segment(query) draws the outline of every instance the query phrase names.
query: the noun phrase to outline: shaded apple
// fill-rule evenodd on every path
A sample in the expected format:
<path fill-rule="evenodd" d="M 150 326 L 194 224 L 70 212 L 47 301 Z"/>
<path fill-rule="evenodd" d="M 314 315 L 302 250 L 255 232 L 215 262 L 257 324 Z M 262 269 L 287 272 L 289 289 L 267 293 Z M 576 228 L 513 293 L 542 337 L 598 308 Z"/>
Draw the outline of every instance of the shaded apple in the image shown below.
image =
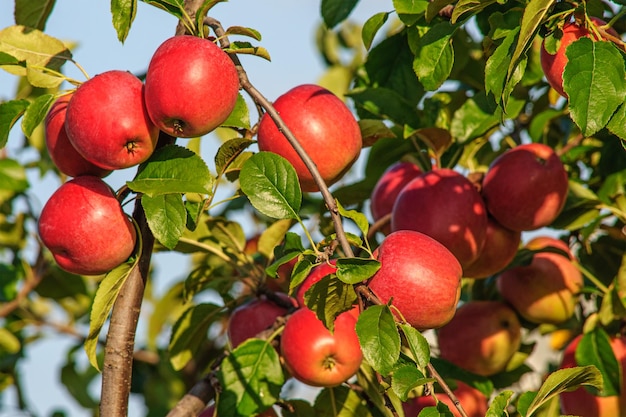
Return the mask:
<path fill-rule="evenodd" d="M 92 275 L 104 274 L 126 261 L 134 250 L 136 239 L 136 231 L 132 222 L 122 209 L 112 189 L 100 177 L 88 176 L 79 176 L 67 182 L 57 189 L 46 203 L 41 213 L 38 224 L 39 235 L 43 243 L 52 253 L 55 260 L 62 269 L 75 274 Z"/>
<path fill-rule="evenodd" d="M 481 301 L 477 300 L 468 302 L 460 306 L 455 315 L 449 323 L 439 329 L 437 333 L 440 357 L 449 361 L 464 369 L 479 375 L 488 376 L 496 374 L 504 370 L 514 354 L 519 349 L 521 342 L 521 325 L 515 311 L 505 303 L 498 301 Z"/>
<path fill-rule="evenodd" d="M 169 38 L 160 45 L 152 56 L 146 75 L 145 84 L 145 96 L 146 106 L 151 119 L 160 129 L 172 136 L 189 138 L 203 136 L 216 128 L 226 120 L 234 108 L 238 97 L 239 83 L 237 71 L 231 58 L 212 41 L 191 35 L 181 35 Z"/>
<path fill-rule="evenodd" d="M 392 230 L 414 230 L 430 236 L 440 242 L 449 249 L 463 266 L 468 265 L 477 258 L 484 244 L 487 226 L 487 216 L 485 206 L 479 193 L 471 182 L 461 174 L 450 169 L 435 169 L 419 176 L 412 180 L 400 191 L 393 207 L 392 216 Z"/>
<path fill-rule="evenodd" d="M 71 143 L 65 129 L 65 123 L 67 107 L 73 93 L 69 93 L 59 97 L 51 107 L 44 121 L 45 139 L 48 152 L 53 162 L 60 172 L 71 177 L 76 177 L 82 175 L 89 175 L 101 177 L 105 177 L 110 174 L 110 170 L 104 169 L 88 161 L 80 155 Z"/>
<path fill-rule="evenodd" d="M 488 222 L 486 232 L 485 243 L 477 259 L 463 268 L 463 272 L 464 276 L 478 279 L 488 277 L 502 270 L 514 259 L 520 244 L 521 238 L 521 232 L 508 229 L 501 225 L 492 217 L 488 215 Z"/>
<path fill-rule="evenodd" d="M 306 84 L 294 87 L 279 97 L 273 104 L 287 126 L 316 165 L 326 185 L 331 185 L 341 178 L 358 158 L 362 145 L 360 128 L 352 113 L 342 100 L 329 91 L 317 85 Z M 294 167 L 299 178 L 302 190 L 307 192 L 318 191 L 318 187 L 304 163 L 268 114 L 266 113 L 261 119 L 258 132 L 258 145 L 260 150 L 273 152 L 287 159 Z"/>
<path fill-rule="evenodd" d="M 389 167 L 382 175 L 377 182 L 371 194 L 370 200 L 371 202 L 371 212 L 375 222 L 386 216 L 391 214 L 395 201 L 401 189 L 413 179 L 422 174 L 421 169 L 415 164 L 408 162 L 398 162 Z M 386 235 L 391 231 L 391 227 L 387 225 L 382 229 Z"/>
<path fill-rule="evenodd" d="M 518 266 L 507 270 L 498 276 L 496 283 L 498 290 L 504 299 L 508 301 L 522 317 L 531 322 L 541 324 L 541 323 L 558 324 L 564 322 L 573 316 L 578 300 L 578 295 L 583 286 L 583 278 L 581 273 L 568 257 L 558 253 L 548 252 L 541 252 L 533 255 L 531 263 L 526 266 Z M 543 239 L 543 243 L 532 242 L 527 248 L 537 250 L 543 247 L 552 246 L 563 250 L 563 242 L 554 238 L 555 242 L 550 244 L 550 239 Z"/>
<path fill-rule="evenodd" d="M 307 308 L 301 308 L 292 314 L 288 319 L 281 337 L 280 347 L 286 368 L 294 378 L 308 385 L 324 387 L 335 386 L 344 382 L 354 375 L 358 370 L 362 361 L 362 354 L 355 328 L 357 320 L 351 312 L 344 312 L 337 316 L 334 323 L 334 330 L 332 334 L 317 317 L 315 313 Z"/>
<path fill-rule="evenodd" d="M 80 85 L 74 93 L 68 105 L 66 116 L 66 131 L 73 146 L 88 161 L 106 170 L 124 169 L 146 161 L 154 150 L 158 137 L 158 129 L 150 120 L 145 108 L 143 97 L 143 83 L 131 73 L 117 70 L 112 70 L 97 75 Z"/>
<path fill-rule="evenodd" d="M 490 214 L 505 227 L 517 231 L 525 231 L 534 230 L 551 224 L 561 212 L 565 204 L 568 190 L 568 177 L 563 164 L 552 148 L 546 145 L 538 143 L 532 143 L 517 146 L 504 152 L 492 162 L 484 178 L 482 185 L 482 195 L 485 200 L 485 204 Z"/>
<path fill-rule="evenodd" d="M 380 268 L 367 284 L 384 304 L 392 300 L 392 305 L 397 308 L 408 323 L 418 329 L 439 328 L 453 318 L 460 295 L 462 270 L 459 262 L 447 248 L 434 239 L 422 233 L 408 230 L 391 232 L 383 241 L 377 251 L 377 258 L 381 264 Z"/>
<path fill-rule="evenodd" d="M 484 417 L 488 409 L 488 399 L 478 390 L 460 381 L 456 381 L 457 387 L 453 391 L 467 415 L 467 417 Z M 403 404 L 403 408 L 405 417 L 417 417 L 424 408 L 436 406 L 436 401 L 432 396 L 428 395 L 413 397 Z M 435 393 L 437 399 L 447 405 L 450 410 L 455 417 L 460 417 L 460 414 L 456 407 L 446 393 Z"/>

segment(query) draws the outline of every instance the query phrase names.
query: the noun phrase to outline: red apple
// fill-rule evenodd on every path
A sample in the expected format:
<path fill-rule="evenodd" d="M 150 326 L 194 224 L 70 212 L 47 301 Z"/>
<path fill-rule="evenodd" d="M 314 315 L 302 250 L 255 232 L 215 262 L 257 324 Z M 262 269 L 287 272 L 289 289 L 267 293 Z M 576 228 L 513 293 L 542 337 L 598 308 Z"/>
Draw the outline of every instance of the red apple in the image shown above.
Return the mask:
<path fill-rule="evenodd" d="M 390 167 L 385 171 L 377 182 L 371 194 L 371 213 L 375 222 L 387 215 L 391 214 L 394 203 L 401 189 L 413 179 L 422 174 L 421 169 L 415 164 L 408 162 L 398 162 Z M 383 229 L 386 235 L 390 232 L 391 228 L 387 225 Z"/>
<path fill-rule="evenodd" d="M 136 240 L 136 230 L 130 219 L 123 211 L 111 188 L 100 177 L 88 176 L 79 176 L 64 184 L 52 195 L 43 208 L 38 225 L 39 234 L 43 243 L 52 253 L 59 266 L 68 272 L 85 275 L 99 275 L 109 271 L 126 261 L 133 252 Z"/>
<path fill-rule="evenodd" d="M 622 416 L 626 415 L 626 387 L 626 374 L 621 372 L 622 378 L 621 383 L 622 394 L 619 396 L 609 396 L 603 397 L 595 396 L 582 387 L 574 391 L 560 393 L 560 399 L 562 413 L 568 415 L 574 415 L 588 417 L 605 417 Z M 622 371 L 626 368 L 626 337 L 623 336 L 619 337 L 612 337 L 610 343 L 617 360 L 620 364 Z M 560 367 L 561 369 L 577 366 L 575 358 L 575 351 L 583 335 L 579 335 L 565 349 Z"/>
<path fill-rule="evenodd" d="M 394 307 L 398 309 L 409 324 L 418 329 L 439 328 L 452 319 L 460 296 L 462 271 L 459 263 L 452 253 L 442 244 L 426 235 L 415 231 L 404 230 L 390 233 L 378 248 L 377 258 L 382 266 L 367 284 L 383 303 L 387 303 L 391 300 Z"/>
<path fill-rule="evenodd" d="M 179 137 L 197 137 L 205 135 L 223 123 L 233 110 L 238 96 L 239 82 L 237 71 L 231 58 L 212 41 L 191 35 L 181 35 L 167 39 L 158 47 L 150 61 L 145 80 L 145 101 L 151 119 L 160 129 L 172 136 Z"/>
<path fill-rule="evenodd" d="M 453 391 L 467 415 L 467 417 L 484 417 L 488 409 L 488 399 L 478 390 L 460 381 L 457 381 L 457 388 Z M 403 408 L 405 417 L 417 417 L 423 408 L 436 406 L 436 401 L 431 395 L 426 396 L 420 396 L 412 398 L 403 404 Z M 445 393 L 435 393 L 437 399 L 447 405 L 455 417 L 460 417 L 460 414 L 451 400 Z"/>
<path fill-rule="evenodd" d="M 355 328 L 357 319 L 349 312 L 345 312 L 336 317 L 334 324 L 334 333 L 330 332 L 317 317 L 314 312 L 306 308 L 301 308 L 292 314 L 288 319 L 281 337 L 281 353 L 287 369 L 294 378 L 308 385 L 324 387 L 339 385 L 347 380 L 357 372 L 362 361 L 362 354 Z"/>
<path fill-rule="evenodd" d="M 103 177 L 109 175 L 111 171 L 102 168 L 88 161 L 79 154 L 71 143 L 65 129 L 65 123 L 67 107 L 73 93 L 69 93 L 59 97 L 51 107 L 45 119 L 44 125 L 46 145 L 50 156 L 53 162 L 60 172 L 71 177 L 76 177 L 82 175 L 89 175 Z"/>
<path fill-rule="evenodd" d="M 72 144 L 81 155 L 90 162 L 106 170 L 113 170 L 131 167 L 147 160 L 154 150 L 158 137 L 158 130 L 149 119 L 143 100 L 143 84 L 135 75 L 124 71 L 112 70 L 95 76 L 82 84 L 77 88 L 68 105 L 66 117 L 66 131 Z"/>
<path fill-rule="evenodd" d="M 304 297 L 306 292 L 310 289 L 312 285 L 318 282 L 323 278 L 328 275 L 335 273 L 337 269 L 335 266 L 337 260 L 330 260 L 329 263 L 324 263 L 320 264 L 313 268 L 309 274 L 299 286 L 296 293 L 296 298 L 297 302 L 300 307 L 306 307 L 306 305 Z"/>
<path fill-rule="evenodd" d="M 585 37 L 596 40 L 588 28 L 581 26 L 576 22 L 570 22 L 565 24 L 562 30 L 562 36 L 559 40 L 559 45 L 555 54 L 548 53 L 545 47 L 545 39 L 542 43 L 540 54 L 541 65 L 546 78 L 551 87 L 564 97 L 568 97 L 563 88 L 563 73 L 568 60 L 566 54 L 566 50 L 569 45 L 580 38 Z M 602 26 L 607 24 L 603 20 L 593 17 L 591 19 L 596 26 Z M 616 36 L 619 36 L 615 30 L 611 29 L 608 31 Z"/>
<path fill-rule="evenodd" d="M 514 354 L 519 349 L 521 342 L 521 325 L 514 310 L 504 303 L 499 301 L 471 301 L 459 307 L 455 315 L 450 322 L 438 330 L 438 338 L 440 357 L 449 361 L 464 369 L 479 375 L 486 376 L 494 375 L 504 370 Z"/>
<path fill-rule="evenodd" d="M 400 191 L 393 207 L 392 216 L 392 230 L 414 230 L 425 234 L 437 240 L 449 249 L 463 266 L 468 265 L 477 258 L 484 244 L 487 226 L 487 216 L 485 206 L 479 193 L 471 182 L 461 174 L 450 169 L 436 169 L 417 177 L 411 181 Z"/>
<path fill-rule="evenodd" d="M 233 349 L 246 340 L 254 337 L 271 326 L 279 316 L 287 315 L 288 309 L 272 301 L 265 296 L 261 296 L 250 301 L 236 308 L 232 313 L 229 320 L 227 328 L 227 333 Z M 276 293 L 277 296 L 283 298 L 286 303 L 291 302 L 289 297 L 285 294 Z"/>
<path fill-rule="evenodd" d="M 362 145 L 362 140 L 359 126 L 350 110 L 339 98 L 329 91 L 317 85 L 300 85 L 290 90 L 281 96 L 273 103 L 285 123 L 314 162 L 327 185 L 331 185 L 341 178 L 359 156 Z M 258 132 L 258 145 L 260 150 L 273 152 L 284 157 L 295 167 L 303 192 L 319 191 L 308 169 L 279 129 L 269 115 L 265 114 L 261 119 Z"/>
<path fill-rule="evenodd" d="M 542 252 L 535 254 L 530 264 L 526 266 L 518 266 L 505 271 L 496 279 L 497 287 L 502 297 L 510 303 L 522 317 L 531 322 L 557 324 L 564 322 L 573 316 L 578 300 L 578 294 L 583 286 L 583 278 L 581 273 L 573 263 L 571 259 L 558 253 Z M 529 242 L 528 249 L 538 249 L 548 246 L 563 249 L 563 242 L 554 239 L 557 243 L 548 243 L 551 241 L 545 238 L 541 241 Z"/>
<path fill-rule="evenodd" d="M 526 231 L 533 230 L 549 225 L 560 213 L 564 206 L 568 190 L 568 176 L 560 159 L 553 149 L 546 145 L 538 143 L 533 143 L 518 146 L 506 151 L 492 162 L 484 178 L 482 185 L 482 194 L 488 210 L 493 217 L 506 228 L 518 231 Z"/>
<path fill-rule="evenodd" d="M 490 216 L 488 216 L 488 222 L 486 232 L 485 243 L 477 259 L 463 269 L 464 276 L 478 279 L 488 277 L 504 269 L 514 258 L 518 250 L 521 239 L 521 232 L 508 229 L 503 226 Z"/>

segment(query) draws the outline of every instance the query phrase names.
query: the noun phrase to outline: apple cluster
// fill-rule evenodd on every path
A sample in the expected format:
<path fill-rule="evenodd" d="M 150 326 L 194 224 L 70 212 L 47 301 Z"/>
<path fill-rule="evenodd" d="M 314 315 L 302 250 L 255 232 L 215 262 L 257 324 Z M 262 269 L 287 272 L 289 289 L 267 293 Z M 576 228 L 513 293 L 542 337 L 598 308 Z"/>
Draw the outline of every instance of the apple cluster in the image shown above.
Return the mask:
<path fill-rule="evenodd" d="M 205 135 L 224 122 L 235 106 L 239 88 L 238 73 L 230 57 L 213 42 L 199 37 L 184 35 L 170 38 L 159 46 L 151 59 L 144 83 L 134 75 L 126 71 L 112 70 L 94 76 L 72 91 L 59 97 L 49 110 L 44 123 L 47 148 L 53 162 L 62 173 L 73 178 L 56 190 L 43 208 L 39 221 L 39 234 L 44 244 L 52 253 L 59 266 L 69 272 L 86 275 L 97 275 L 105 273 L 126 261 L 133 252 L 137 236 L 132 222 L 123 211 L 113 191 L 102 179 L 113 171 L 136 166 L 149 158 L 156 147 L 160 130 L 174 137 L 195 137 Z"/>

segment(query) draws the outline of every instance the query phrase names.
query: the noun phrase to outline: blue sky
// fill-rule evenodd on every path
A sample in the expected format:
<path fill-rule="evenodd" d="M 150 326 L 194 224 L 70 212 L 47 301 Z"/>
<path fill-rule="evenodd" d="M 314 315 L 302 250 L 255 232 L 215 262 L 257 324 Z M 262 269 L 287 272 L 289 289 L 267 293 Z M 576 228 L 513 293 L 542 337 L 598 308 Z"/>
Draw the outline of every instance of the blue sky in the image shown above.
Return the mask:
<path fill-rule="evenodd" d="M 268 49 L 272 59 L 271 63 L 256 57 L 243 57 L 242 61 L 253 84 L 271 100 L 298 84 L 315 82 L 325 68 L 314 48 L 314 32 L 320 21 L 319 1 L 267 0 L 232 0 L 214 7 L 212 13 L 225 27 L 237 25 L 250 27 L 259 31 L 264 38 L 259 44 Z M 62 40 L 79 42 L 73 58 L 82 65 L 90 76 L 109 70 L 118 69 L 139 73 L 145 71 L 152 54 L 161 42 L 174 34 L 176 19 L 160 10 L 140 2 L 135 22 L 125 43 L 118 41 L 112 25 L 108 1 L 58 0 L 45 32 Z M 59 381 L 58 368 L 69 345 L 66 336 L 53 336 L 48 340 L 35 343 L 28 349 L 28 357 L 22 362 L 23 382 L 26 397 L 34 406 L 33 412 L 39 416 L 48 416 L 55 409 L 65 410 L 69 415 L 79 417 L 89 415 L 80 411 Z M 174 279 L 180 279 L 185 259 L 172 255 L 160 255 L 157 259 L 158 269 L 155 279 L 155 288 L 165 288 Z M 352 16 L 356 22 L 363 22 L 376 12 L 392 10 L 391 1 L 361 0 Z M 34 173 L 29 178 L 33 187 L 32 192 L 42 205 L 58 185 L 53 177 L 40 178 Z M 8 390 L 0 398 L 0 417 L 15 417 L 19 415 L 11 406 L 15 404 L 14 391 Z M 15 77 L 0 71 L 0 99 L 10 99 L 15 91 Z M 12 25 L 13 2 L 4 1 L 0 7 L 0 29 Z M 105 180 L 116 189 L 133 175 L 134 169 L 115 173 Z M 20 141 L 19 128 L 15 128 L 9 140 L 10 156 L 17 157 L 15 150 Z M 130 415 L 139 416 L 143 414 L 141 401 L 132 400 Z M 78 79 L 84 79 L 77 69 L 69 64 L 64 67 L 67 74 Z M 208 136 L 203 151 L 211 152 L 213 142 Z M 204 159 L 211 159 L 213 154 L 207 153 Z"/>

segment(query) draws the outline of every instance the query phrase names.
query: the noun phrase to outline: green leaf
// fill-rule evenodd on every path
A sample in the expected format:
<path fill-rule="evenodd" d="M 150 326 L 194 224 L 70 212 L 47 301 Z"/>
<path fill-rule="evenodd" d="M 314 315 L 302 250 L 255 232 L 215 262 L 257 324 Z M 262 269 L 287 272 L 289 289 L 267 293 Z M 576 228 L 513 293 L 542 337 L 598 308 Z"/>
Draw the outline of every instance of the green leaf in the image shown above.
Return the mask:
<path fill-rule="evenodd" d="M 510 402 L 514 392 L 510 390 L 506 390 L 501 392 L 496 396 L 492 399 L 490 405 L 486 414 L 486 417 L 505 417 L 509 415 L 507 411 Z"/>
<path fill-rule="evenodd" d="M 243 193 L 247 195 L 251 203 L 258 211 L 267 216 L 277 219 L 299 219 L 299 212 L 302 200 L 302 194 L 297 175 L 294 168 L 285 158 L 270 152 L 259 152 L 248 159 L 242 167 L 240 175 L 240 185 Z"/>
<path fill-rule="evenodd" d="M 607 126 L 608 130 L 615 135 L 619 137 L 622 141 L 626 141 L 626 103 L 623 103 L 617 110 L 611 118 Z"/>
<path fill-rule="evenodd" d="M 283 374 L 278 354 L 268 342 L 257 339 L 250 339 L 240 345 L 224 359 L 217 374 L 222 388 L 218 403 L 218 414 L 236 417 L 244 417 L 260 413 L 275 403 L 278 399 L 284 380 Z"/>
<path fill-rule="evenodd" d="M 347 18 L 350 14 L 358 2 L 358 0 L 322 0 L 321 5 L 321 14 L 327 27 L 332 28 Z"/>
<path fill-rule="evenodd" d="M 362 213 L 355 210 L 347 210 L 341 205 L 339 201 L 336 201 L 339 213 L 342 216 L 350 219 L 354 221 L 365 237 L 368 233 L 369 227 L 369 223 L 367 217 Z"/>
<path fill-rule="evenodd" d="M 338 258 L 336 264 L 337 268 L 336 275 L 343 282 L 349 284 L 356 284 L 367 280 L 373 276 L 380 268 L 380 262 L 374 259 L 368 258 L 362 258 L 352 257 L 350 258 Z"/>
<path fill-rule="evenodd" d="M 97 358 L 97 349 L 100 332 L 109 315 L 121 289 L 130 274 L 137 263 L 140 257 L 135 257 L 134 261 L 125 263 L 110 271 L 99 284 L 93 303 L 90 315 L 90 324 L 89 333 L 84 343 L 84 348 L 87 354 L 88 359 L 93 367 L 100 370 Z M 138 253 L 142 252 L 140 247 Z"/>
<path fill-rule="evenodd" d="M 18 353 L 21 347 L 21 343 L 19 339 L 10 331 L 3 327 L 0 330 L 0 354 L 4 355 L 9 354 L 14 354 Z"/>
<path fill-rule="evenodd" d="M 59 72 L 64 63 L 72 58 L 71 53 L 63 42 L 38 30 L 19 25 L 15 25 L 0 30 L 0 52 L 8 54 L 26 63 L 26 67 L 12 65 L 1 68 L 15 75 L 26 77 L 31 85 L 43 88 L 55 88 L 64 80 L 63 76 L 52 73 L 48 70 Z"/>
<path fill-rule="evenodd" d="M 598 369 L 593 366 L 585 366 L 583 367 L 577 367 L 561 369 L 550 374 L 539 389 L 535 398 L 530 405 L 526 417 L 530 417 L 544 404 L 554 397 L 565 391 L 571 391 L 576 389 L 583 385 L 588 385 L 602 390 L 602 376 Z"/>
<path fill-rule="evenodd" d="M 410 392 L 416 387 L 432 381 L 432 379 L 425 377 L 414 365 L 410 365 L 403 365 L 393 370 L 392 380 L 391 385 L 392 389 L 402 401 L 406 401 Z"/>
<path fill-rule="evenodd" d="M 398 325 L 402 331 L 408 346 L 413 356 L 413 359 L 420 369 L 425 369 L 430 361 L 430 347 L 428 342 L 421 332 L 409 325 L 400 323 Z"/>
<path fill-rule="evenodd" d="M 178 371 L 184 368 L 198 353 L 204 342 L 207 340 L 209 327 L 215 322 L 223 316 L 223 309 L 215 304 L 203 303 L 191 307 L 184 311 L 173 326 L 169 344 L 169 351 L 170 361 L 174 369 Z"/>
<path fill-rule="evenodd" d="M 343 385 L 341 386 L 325 388 L 316 397 L 314 405 L 316 417 L 371 417 L 372 415 L 367 403 L 359 396 L 357 391 Z"/>
<path fill-rule="evenodd" d="M 8 141 L 9 132 L 22 115 L 23 115 L 31 103 L 27 100 L 24 99 L 20 100 L 14 100 L 2 103 L 0 103 L 0 149 L 5 147 Z"/>
<path fill-rule="evenodd" d="M 363 25 L 361 34 L 362 38 L 365 48 L 369 50 L 376 35 L 381 28 L 386 22 L 389 16 L 390 12 L 380 12 L 370 17 Z"/>
<path fill-rule="evenodd" d="M 216 153 L 215 158 L 216 171 L 219 175 L 223 174 L 229 165 L 247 148 L 255 142 L 251 140 L 243 138 L 235 138 L 227 141 L 221 145 Z"/>
<path fill-rule="evenodd" d="M 24 135 L 28 138 L 30 138 L 35 128 L 43 122 L 47 114 L 50 107 L 56 99 L 54 95 L 50 94 L 43 94 L 35 99 L 26 110 L 23 117 L 21 125 Z"/>
<path fill-rule="evenodd" d="M 381 119 L 387 119 L 395 122 L 401 125 L 417 126 L 419 122 L 415 108 L 401 95 L 392 89 L 380 88 L 370 88 L 353 91 L 349 95 L 354 101 L 357 107 L 362 109 Z"/>
<path fill-rule="evenodd" d="M 387 305 L 371 306 L 363 311 L 362 311 L 357 322 L 356 329 L 363 353 L 365 359 L 373 368 L 384 376 L 392 370 L 399 358 L 400 352 L 400 336 L 392 313 L 390 309 Z"/>
<path fill-rule="evenodd" d="M 443 22 L 434 25 L 421 37 L 415 51 L 415 58 L 413 62 L 413 68 L 423 86 L 428 90 L 433 91 L 440 87 L 449 76 L 451 72 L 454 61 L 454 50 L 452 46 L 451 39 L 458 26 L 450 24 L 449 22 Z"/>
<path fill-rule="evenodd" d="M 271 62 L 271 58 L 268 51 L 264 47 L 254 46 L 248 42 L 235 41 L 230 43 L 230 47 L 224 50 L 225 52 L 230 53 L 242 54 L 253 55 L 258 56 Z"/>
<path fill-rule="evenodd" d="M 274 249 L 284 240 L 286 234 L 293 224 L 292 220 L 286 219 L 280 220 L 273 223 L 265 230 L 259 236 L 257 248 L 258 252 L 268 259 L 271 259 L 274 253 Z"/>
<path fill-rule="evenodd" d="M 171 0 L 142 0 L 143 2 L 167 12 L 173 16 L 180 20 L 187 19 L 184 15 L 184 5 L 183 1 Z M 206 13 L 201 16 L 206 16 Z"/>
<path fill-rule="evenodd" d="M 112 22 L 117 34 L 119 41 L 123 43 L 127 37 L 136 14 L 137 8 L 137 0 L 111 0 L 111 4 Z"/>
<path fill-rule="evenodd" d="M 7 159 L 0 159 L 0 190 L 4 190 L 11 191 L 15 193 L 19 193 L 27 190 L 29 186 L 24 166 L 14 159 L 5 158 Z"/>
<path fill-rule="evenodd" d="M 185 229 L 187 213 L 181 194 L 166 194 L 152 197 L 145 195 L 142 196 L 141 200 L 149 227 L 157 240 L 167 248 L 171 250 L 176 246 Z"/>
<path fill-rule="evenodd" d="M 626 87 L 624 59 L 612 43 L 608 42 L 595 42 L 586 37 L 582 37 L 568 46 L 565 53 L 568 59 L 563 75 L 564 91 L 569 96 L 571 117 L 587 138 L 606 126 L 615 111 L 624 101 L 626 94 Z"/>
<path fill-rule="evenodd" d="M 476 14 L 487 7 L 497 2 L 497 0 L 460 0 L 456 4 L 453 11 L 451 19 L 451 23 L 455 24 L 460 20 L 463 15 L 467 13 Z M 462 18 L 465 19 L 465 17 Z"/>
<path fill-rule="evenodd" d="M 351 309 L 356 301 L 357 296 L 352 285 L 346 284 L 336 278 L 335 274 L 331 274 L 322 278 L 322 279 L 313 285 L 306 292 L 304 296 L 305 303 L 308 308 L 315 312 L 320 321 L 332 332 L 334 328 L 334 322 L 336 317 L 340 314 Z"/>
<path fill-rule="evenodd" d="M 57 0 L 16 0 L 14 14 L 16 24 L 34 28 L 43 31 L 49 16 Z"/>
<path fill-rule="evenodd" d="M 211 194 L 213 178 L 203 159 L 189 149 L 175 145 L 168 145 L 156 150 L 148 160 L 141 165 L 133 181 L 127 182 L 127 186 L 134 191 L 153 197 L 164 194 L 188 193 Z"/>
<path fill-rule="evenodd" d="M 487 60 L 485 67 L 485 87 L 487 93 L 492 93 L 497 101 L 506 103 L 508 96 L 511 92 L 509 87 L 505 98 L 505 84 L 507 81 L 507 71 L 510 61 L 510 57 L 513 51 L 513 47 L 519 33 L 519 28 L 509 31 L 502 41 L 497 47 L 491 56 Z"/>
<path fill-rule="evenodd" d="M 597 327 L 592 331 L 584 334 L 576 348 L 575 355 L 577 365 L 582 366 L 593 365 L 599 370 L 602 376 L 603 384 L 603 389 L 600 396 L 612 396 L 619 395 L 620 391 L 621 379 L 620 365 L 616 358 L 610 343 L 610 339 L 606 332 L 601 328 Z"/>
<path fill-rule="evenodd" d="M 240 26 L 231 26 L 225 31 L 225 35 L 238 35 L 250 37 L 258 41 L 261 41 L 262 37 L 259 31 L 254 29 Z"/>
<path fill-rule="evenodd" d="M 393 5 L 396 12 L 401 21 L 405 24 L 409 26 L 414 24 L 423 16 L 427 9 L 428 5 L 428 1 L 412 0 L 393 0 Z"/>
<path fill-rule="evenodd" d="M 228 127 L 238 129 L 250 129 L 250 120 L 248 107 L 242 95 L 239 92 L 235 106 L 233 110 L 225 121 L 220 125 L 223 127 Z"/>
<path fill-rule="evenodd" d="M 470 139 L 480 136 L 493 127 L 499 124 L 499 119 L 495 113 L 494 104 L 487 98 L 482 91 L 467 100 L 463 104 L 454 114 L 451 124 L 451 134 L 460 142 L 464 142 Z"/>

